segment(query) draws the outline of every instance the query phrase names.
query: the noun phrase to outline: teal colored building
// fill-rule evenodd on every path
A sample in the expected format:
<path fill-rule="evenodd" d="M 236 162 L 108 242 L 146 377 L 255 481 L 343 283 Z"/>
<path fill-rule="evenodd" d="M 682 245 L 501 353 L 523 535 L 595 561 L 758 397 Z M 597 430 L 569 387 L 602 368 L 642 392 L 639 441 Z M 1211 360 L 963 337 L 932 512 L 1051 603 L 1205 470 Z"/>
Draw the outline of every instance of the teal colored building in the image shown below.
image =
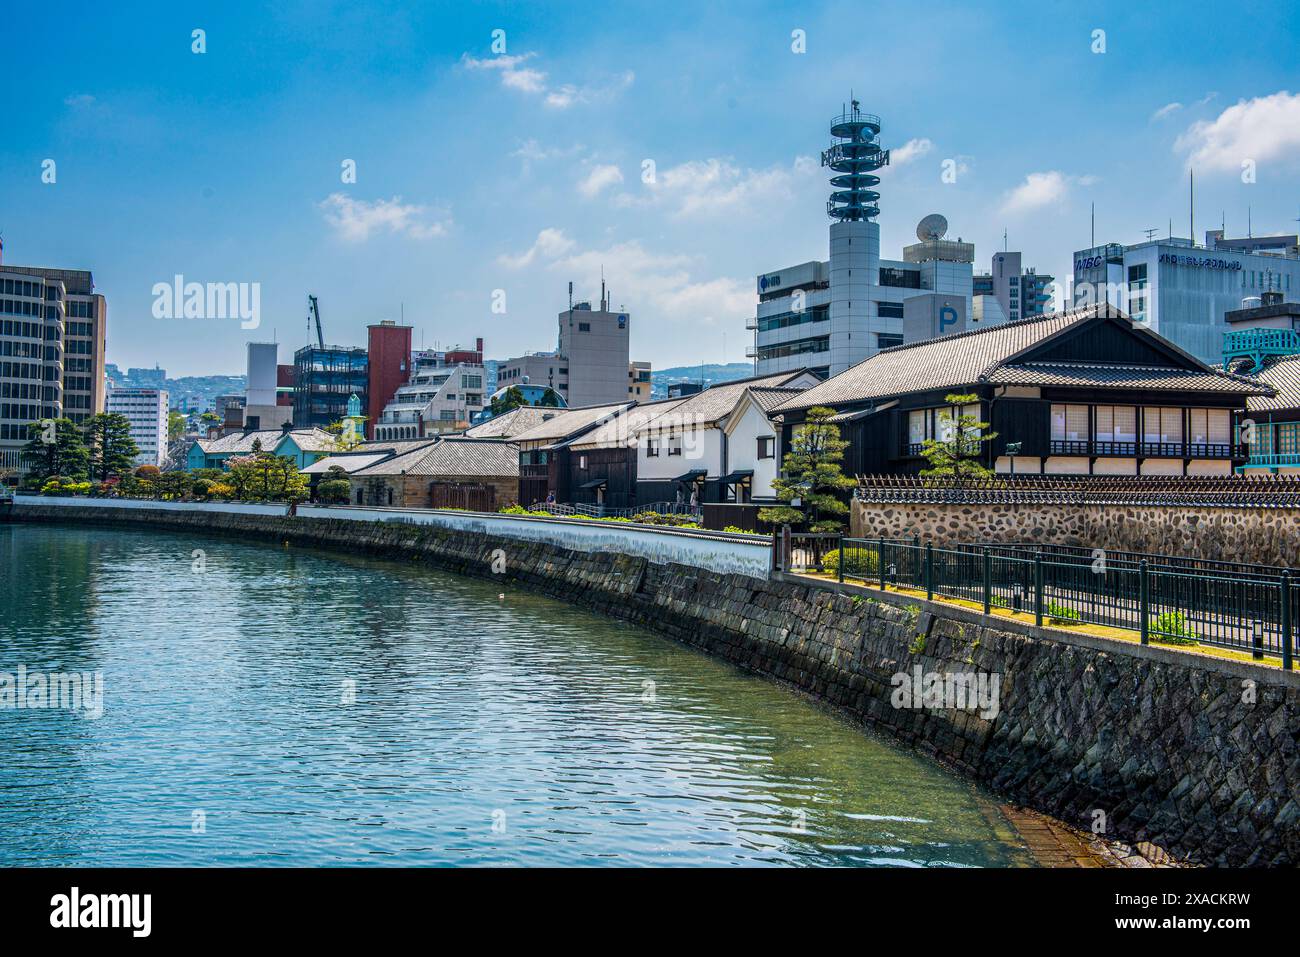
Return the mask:
<path fill-rule="evenodd" d="M 293 459 L 300 470 L 335 451 L 335 437 L 322 430 L 313 428 L 287 431 L 277 430 L 259 430 L 235 433 L 215 439 L 199 439 L 190 448 L 186 463 L 188 469 L 225 468 L 228 458 L 253 454 L 257 449 Z"/>

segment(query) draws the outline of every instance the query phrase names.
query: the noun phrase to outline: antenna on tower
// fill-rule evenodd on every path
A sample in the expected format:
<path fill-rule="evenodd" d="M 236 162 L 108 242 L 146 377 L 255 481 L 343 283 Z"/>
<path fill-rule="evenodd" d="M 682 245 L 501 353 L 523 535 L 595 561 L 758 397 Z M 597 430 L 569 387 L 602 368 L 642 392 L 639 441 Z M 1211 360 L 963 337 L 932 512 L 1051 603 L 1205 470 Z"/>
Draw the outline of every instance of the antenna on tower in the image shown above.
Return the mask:
<path fill-rule="evenodd" d="M 1150 242 L 1158 231 L 1158 228 L 1148 228 L 1142 231 L 1146 234 L 1147 241 Z"/>
<path fill-rule="evenodd" d="M 1195 247 L 1194 210 L 1194 170 L 1189 169 L 1189 236 L 1192 246 Z"/>
<path fill-rule="evenodd" d="M 861 112 L 860 103 L 851 91 L 850 110 L 832 119 L 830 131 L 836 142 L 821 153 L 821 165 L 837 173 L 830 180 L 833 190 L 827 203 L 827 216 L 840 222 L 868 222 L 879 214 L 879 194 L 874 188 L 881 182 L 875 171 L 889 164 L 890 152 L 881 148 L 877 140 L 881 125 L 880 117 Z"/>
<path fill-rule="evenodd" d="M 1091 240 L 1090 238 L 1091 248 L 1096 248 L 1095 237 L 1095 201 L 1091 205 Z"/>
<path fill-rule="evenodd" d="M 1004 227 L 1004 252 L 1008 252 L 1008 235 L 1006 227 Z"/>

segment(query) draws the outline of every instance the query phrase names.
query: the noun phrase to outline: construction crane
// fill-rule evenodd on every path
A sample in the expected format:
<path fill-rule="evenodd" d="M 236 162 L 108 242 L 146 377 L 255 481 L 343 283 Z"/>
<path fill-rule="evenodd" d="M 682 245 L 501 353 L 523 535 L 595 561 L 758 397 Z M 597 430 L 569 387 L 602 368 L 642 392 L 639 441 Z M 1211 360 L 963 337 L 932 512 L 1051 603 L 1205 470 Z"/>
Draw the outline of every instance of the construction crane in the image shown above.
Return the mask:
<path fill-rule="evenodd" d="M 325 350 L 325 345 L 319 312 L 317 299 L 314 295 L 308 294 L 309 306 L 308 329 L 310 333 L 312 319 L 314 319 L 318 342 L 320 349 Z"/>

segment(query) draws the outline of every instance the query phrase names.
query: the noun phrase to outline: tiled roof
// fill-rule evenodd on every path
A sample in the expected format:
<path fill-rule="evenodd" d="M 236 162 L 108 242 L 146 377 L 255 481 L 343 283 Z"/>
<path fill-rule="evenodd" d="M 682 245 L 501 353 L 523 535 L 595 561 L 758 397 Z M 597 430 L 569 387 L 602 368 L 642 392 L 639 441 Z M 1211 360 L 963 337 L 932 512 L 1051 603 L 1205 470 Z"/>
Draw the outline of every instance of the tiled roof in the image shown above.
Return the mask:
<path fill-rule="evenodd" d="M 570 447 L 575 449 L 596 448 L 611 448 L 626 445 L 629 437 L 634 436 L 638 429 L 652 419 L 669 411 L 684 402 L 684 398 L 671 399 L 637 405 L 624 410 L 589 432 L 584 433 L 566 443 Z"/>
<path fill-rule="evenodd" d="M 1267 386 L 1260 382 L 1238 375 L 1165 367 L 1109 364 L 1061 363 L 1030 363 L 1004 365 L 988 375 L 986 381 L 994 384 L 1056 386 L 1131 388 L 1216 391 L 1249 395 L 1267 392 Z"/>
<path fill-rule="evenodd" d="M 513 445 L 498 439 L 475 439 L 456 436 L 450 436 L 430 445 L 387 460 L 354 473 L 355 477 L 385 476 L 405 473 L 420 476 L 519 476 L 518 451 Z"/>
<path fill-rule="evenodd" d="M 325 474 L 333 467 L 337 466 L 349 474 L 383 461 L 394 454 L 390 451 L 376 451 L 376 452 L 360 454 L 354 453 L 341 453 L 327 456 L 300 470 L 302 474 Z"/>
<path fill-rule="evenodd" d="M 1247 399 L 1247 408 L 1249 412 L 1266 411 L 1275 411 L 1287 409 L 1300 409 L 1300 355 L 1272 357 L 1265 360 L 1264 369 L 1252 371 L 1251 376 L 1265 382 L 1276 390 L 1276 395 L 1271 397 L 1255 396 Z"/>
<path fill-rule="evenodd" d="M 542 423 L 545 415 L 553 414 L 559 410 L 547 407 L 523 406 L 494 417 L 478 425 L 473 426 L 464 432 L 465 437 L 480 438 L 498 437 L 511 438 Z"/>
<path fill-rule="evenodd" d="M 651 420 L 648 424 L 651 428 L 671 427 L 679 423 L 688 423 L 696 425 L 708 425 L 724 417 L 734 409 L 739 398 L 747 389 L 762 390 L 778 388 L 804 374 L 806 369 L 720 383 L 686 398 L 677 406 L 669 412 Z M 794 388 L 785 400 L 792 400 L 799 394 L 800 390 Z"/>
<path fill-rule="evenodd" d="M 820 405 L 833 406 L 890 398 L 914 392 L 932 391 L 987 382 L 1025 381 L 1021 379 L 993 379 L 999 369 L 1022 353 L 1061 334 L 1075 325 L 1103 316 L 1123 320 L 1140 335 L 1156 336 L 1109 304 L 1097 304 L 1088 307 L 1021 320 L 886 349 L 776 407 L 777 412 L 800 410 Z M 1191 388 L 1219 387 L 1228 392 L 1248 392 L 1240 380 L 1200 379 Z M 1178 375 L 1215 376 L 1212 370 L 1188 356 L 1195 367 L 1173 370 Z M 1164 342 L 1165 348 L 1181 351 L 1170 343 Z M 1097 364 L 1084 364 L 1084 368 L 1102 368 Z M 1120 380 L 1107 385 L 1122 385 Z"/>
<path fill-rule="evenodd" d="M 332 448 L 333 437 L 321 430 L 313 429 L 293 430 L 287 433 L 282 430 L 257 430 L 247 433 L 237 432 L 215 439 L 199 439 L 197 443 L 206 454 L 244 454 L 251 453 L 255 442 L 260 440 L 262 451 L 272 452 L 286 434 L 291 435 L 302 450 L 306 451 L 327 450 Z M 319 444 L 325 440 L 329 444 Z"/>
<path fill-rule="evenodd" d="M 751 395 L 758 406 L 766 412 L 770 411 L 804 390 L 795 388 L 794 389 L 758 387 L 750 389 Z"/>
<path fill-rule="evenodd" d="M 519 443 L 539 441 L 558 441 L 566 439 L 627 407 L 631 403 L 623 402 L 614 404 L 567 409 L 547 410 L 554 413 L 552 418 L 512 437 L 511 441 Z"/>
<path fill-rule="evenodd" d="M 335 447 L 336 437 L 331 434 L 320 429 L 313 428 L 302 430 L 293 430 L 289 433 L 300 450 L 305 451 L 332 451 Z"/>

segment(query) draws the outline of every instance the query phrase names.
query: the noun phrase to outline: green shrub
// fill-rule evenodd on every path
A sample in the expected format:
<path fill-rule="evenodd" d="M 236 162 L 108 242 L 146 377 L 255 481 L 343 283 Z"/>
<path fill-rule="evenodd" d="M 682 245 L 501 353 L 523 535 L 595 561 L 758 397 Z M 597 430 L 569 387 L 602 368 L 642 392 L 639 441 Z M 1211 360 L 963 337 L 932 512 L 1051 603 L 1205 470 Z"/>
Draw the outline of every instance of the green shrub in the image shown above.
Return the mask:
<path fill-rule="evenodd" d="M 317 497 L 322 503 L 331 504 L 345 504 L 350 500 L 351 488 L 349 481 L 345 479 L 329 479 L 320 481 L 317 487 Z"/>
<path fill-rule="evenodd" d="M 879 569 L 877 551 L 872 548 L 847 548 L 844 563 L 844 573 L 849 576 L 872 577 L 878 575 Z M 841 558 L 839 550 L 832 550 L 823 555 L 823 567 L 827 573 L 839 575 Z"/>
<path fill-rule="evenodd" d="M 1066 624 L 1081 622 L 1081 612 L 1069 607 L 1050 600 L 1045 603 L 1044 610 L 1052 622 Z"/>
<path fill-rule="evenodd" d="M 1163 643 L 1179 645 L 1192 645 L 1197 643 L 1199 636 L 1188 624 L 1184 613 L 1177 611 L 1168 611 L 1161 614 L 1149 622 L 1148 627 L 1151 640 Z"/>

